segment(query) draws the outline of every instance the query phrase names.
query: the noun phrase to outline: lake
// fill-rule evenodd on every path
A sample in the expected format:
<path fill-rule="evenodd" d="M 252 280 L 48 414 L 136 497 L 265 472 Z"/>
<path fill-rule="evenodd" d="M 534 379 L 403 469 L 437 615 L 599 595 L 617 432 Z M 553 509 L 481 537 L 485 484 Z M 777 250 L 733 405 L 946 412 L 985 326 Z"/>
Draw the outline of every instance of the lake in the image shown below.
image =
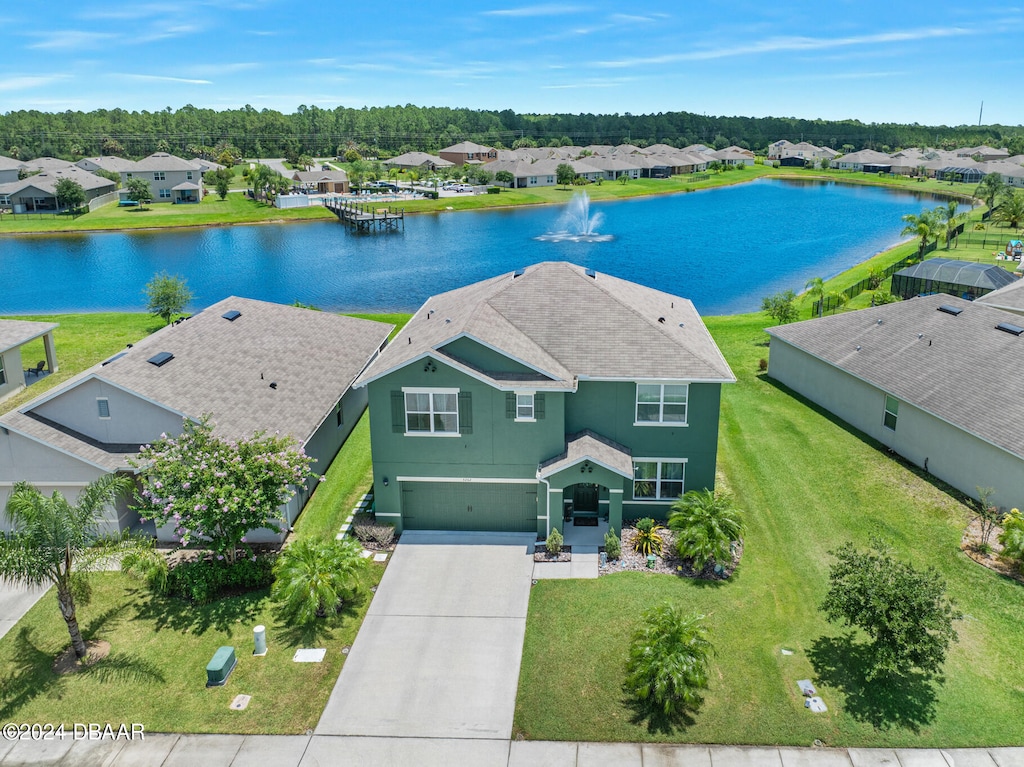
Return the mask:
<path fill-rule="evenodd" d="M 692 193 L 591 204 L 605 218 L 598 231 L 614 238 L 606 242 L 547 242 L 534 239 L 556 228 L 562 208 L 553 206 L 407 216 L 403 232 L 355 235 L 335 221 L 141 232 L 0 237 L 0 315 L 101 311 L 145 311 L 144 285 L 160 270 L 185 277 L 196 298 L 190 308 L 196 310 L 232 294 L 282 303 L 298 301 L 328 310 L 363 311 L 412 311 L 431 295 L 544 260 L 565 260 L 689 298 L 703 315 L 717 315 L 757 310 L 763 296 L 789 288 L 800 291 L 812 276 L 831 277 L 901 240 L 901 216 L 938 203 L 928 197 L 885 189 L 838 184 L 759 180 L 746 184 Z"/>

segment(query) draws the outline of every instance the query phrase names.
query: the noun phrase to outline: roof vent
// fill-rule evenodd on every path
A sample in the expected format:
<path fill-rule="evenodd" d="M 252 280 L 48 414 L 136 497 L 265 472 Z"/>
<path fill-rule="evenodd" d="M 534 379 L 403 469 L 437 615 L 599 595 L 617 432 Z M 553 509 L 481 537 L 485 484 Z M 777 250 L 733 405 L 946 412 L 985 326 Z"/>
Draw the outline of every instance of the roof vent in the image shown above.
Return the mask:
<path fill-rule="evenodd" d="M 174 358 L 173 354 L 169 352 L 161 352 L 146 360 L 150 363 L 157 367 L 161 367 L 162 366 Z"/>
<path fill-rule="evenodd" d="M 877 325 L 882 325 L 883 323 L 883 319 L 879 318 L 878 320 L 877 318 Z"/>
<path fill-rule="evenodd" d="M 857 345 L 856 347 L 856 351 L 860 351 L 862 349 L 861 345 Z"/>
<path fill-rule="evenodd" d="M 230 310 L 221 315 L 221 317 L 227 320 L 232 322 L 236 319 L 241 316 L 241 312 L 236 310 Z"/>
<path fill-rule="evenodd" d="M 1001 322 L 995 326 L 995 329 L 1017 336 L 1024 334 L 1024 327 L 1023 327 L 1006 322 Z"/>
<path fill-rule="evenodd" d="M 938 311 L 954 316 L 958 316 L 963 310 L 962 308 L 946 304 L 944 304 L 937 307 Z"/>
<path fill-rule="evenodd" d="M 663 316 L 658 318 L 658 322 L 662 324 L 664 324 L 666 321 L 665 316 L 664 318 Z"/>
<path fill-rule="evenodd" d="M 277 383 L 275 382 L 271 382 L 269 385 L 270 388 L 276 390 L 278 387 Z"/>
<path fill-rule="evenodd" d="M 102 362 L 100 366 L 105 366 L 120 358 L 125 356 L 127 353 L 127 351 L 123 351 Z"/>
<path fill-rule="evenodd" d="M 589 268 L 585 270 L 586 277 L 587 276 L 591 278 L 596 279 L 596 272 L 593 268 Z"/>
<path fill-rule="evenodd" d="M 521 268 L 520 269 L 516 269 L 513 274 L 513 279 L 517 278 L 523 275 L 525 270 Z"/>

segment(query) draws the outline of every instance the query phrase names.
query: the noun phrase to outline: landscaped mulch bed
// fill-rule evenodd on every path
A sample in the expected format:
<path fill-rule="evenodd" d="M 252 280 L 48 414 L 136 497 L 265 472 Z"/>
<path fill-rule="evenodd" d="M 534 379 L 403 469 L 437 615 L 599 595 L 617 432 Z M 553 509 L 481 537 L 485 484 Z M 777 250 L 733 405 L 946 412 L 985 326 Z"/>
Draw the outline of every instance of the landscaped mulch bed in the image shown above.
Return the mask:
<path fill-rule="evenodd" d="M 1019 581 L 1024 582 L 1024 574 L 1015 563 L 1001 556 L 1004 547 L 999 543 L 998 538 L 1003 531 L 1002 527 L 996 526 L 993 530 L 989 540 L 990 552 L 986 554 L 978 550 L 981 540 L 981 525 L 979 520 L 973 519 L 964 532 L 961 543 L 961 548 L 967 556 L 976 562 L 1002 575 Z"/>
<path fill-rule="evenodd" d="M 662 555 L 657 557 L 653 568 L 648 568 L 646 555 L 633 551 L 633 540 L 637 531 L 631 526 L 625 526 L 622 531 L 621 542 L 621 557 L 616 560 L 609 560 L 606 566 L 598 571 L 603 575 L 628 570 L 677 575 L 683 577 L 710 580 L 727 580 L 737 567 L 743 552 L 743 542 L 739 540 L 734 548 L 732 560 L 720 575 L 714 572 L 715 563 L 709 563 L 700 571 L 694 570 L 691 560 L 679 558 L 676 549 L 674 532 L 666 528 L 660 531 L 663 541 Z"/>
<path fill-rule="evenodd" d="M 534 562 L 567 562 L 571 561 L 571 546 L 563 546 L 558 554 L 550 554 L 544 546 L 545 541 L 539 540 L 536 545 L 534 556 Z"/>

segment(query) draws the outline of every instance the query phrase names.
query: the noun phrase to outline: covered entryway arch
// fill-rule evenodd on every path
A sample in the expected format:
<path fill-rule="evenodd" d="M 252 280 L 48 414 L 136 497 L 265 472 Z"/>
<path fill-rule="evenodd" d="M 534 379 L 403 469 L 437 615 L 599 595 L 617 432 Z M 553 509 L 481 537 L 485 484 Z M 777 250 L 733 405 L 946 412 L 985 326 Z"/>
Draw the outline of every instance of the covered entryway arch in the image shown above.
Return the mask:
<path fill-rule="evenodd" d="M 623 490 L 627 481 L 632 482 L 632 458 L 629 449 L 590 430 L 567 436 L 565 452 L 540 464 L 537 476 L 544 486 L 544 500 L 538 499 L 538 534 L 547 537 L 552 527 L 561 527 L 563 520 L 576 514 L 604 516 L 606 507 L 609 526 L 621 531 Z"/>

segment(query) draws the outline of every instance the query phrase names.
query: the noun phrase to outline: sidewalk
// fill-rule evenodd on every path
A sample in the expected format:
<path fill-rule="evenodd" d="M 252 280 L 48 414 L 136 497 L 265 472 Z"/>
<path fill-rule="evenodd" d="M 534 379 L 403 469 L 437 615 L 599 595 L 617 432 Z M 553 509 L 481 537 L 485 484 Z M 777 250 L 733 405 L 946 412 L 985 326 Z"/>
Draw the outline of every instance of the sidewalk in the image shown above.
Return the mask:
<path fill-rule="evenodd" d="M 39 742 L 0 743 L 0 765 L 59 765 L 118 767 L 141 764 L 150 767 L 327 767 L 334 765 L 445 767 L 452 765 L 484 767 L 720 767 L 1024 767 L 1024 748 L 956 749 L 846 749 L 555 742 L 466 739 L 392 738 L 338 736 L 264 736 L 147 734 L 143 741 L 125 742 L 74 740 Z"/>

